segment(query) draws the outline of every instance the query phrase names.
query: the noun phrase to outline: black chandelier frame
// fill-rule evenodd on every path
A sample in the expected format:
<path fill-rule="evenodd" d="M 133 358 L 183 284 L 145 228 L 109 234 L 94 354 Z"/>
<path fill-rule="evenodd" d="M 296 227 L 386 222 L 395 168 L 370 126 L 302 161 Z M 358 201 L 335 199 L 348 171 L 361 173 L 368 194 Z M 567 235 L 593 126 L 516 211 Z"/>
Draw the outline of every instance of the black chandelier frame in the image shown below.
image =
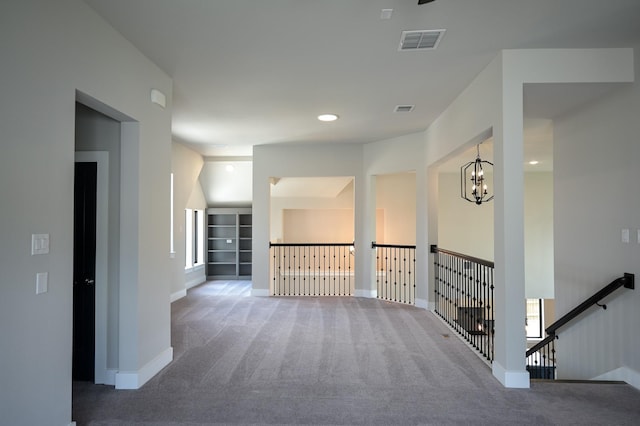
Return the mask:
<path fill-rule="evenodd" d="M 462 198 L 477 205 L 493 200 L 494 194 L 489 192 L 485 176 L 485 168 L 490 168 L 493 172 L 493 163 L 489 161 L 480 159 L 479 144 L 477 146 L 477 154 L 476 159 L 465 164 L 460 168 L 461 194 Z"/>

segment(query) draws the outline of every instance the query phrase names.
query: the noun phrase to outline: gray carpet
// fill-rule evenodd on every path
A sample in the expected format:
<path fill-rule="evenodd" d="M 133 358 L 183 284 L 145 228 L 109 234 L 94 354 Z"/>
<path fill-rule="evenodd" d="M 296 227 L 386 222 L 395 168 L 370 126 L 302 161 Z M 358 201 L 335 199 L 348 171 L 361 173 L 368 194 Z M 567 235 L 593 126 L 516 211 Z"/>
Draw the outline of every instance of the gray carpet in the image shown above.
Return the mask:
<path fill-rule="evenodd" d="M 586 384 L 534 382 L 530 390 L 504 389 L 492 376 L 489 368 L 440 321 L 429 312 L 408 306 L 361 298 L 263 298 L 249 297 L 250 283 L 210 282 L 190 290 L 188 296 L 172 304 L 172 342 L 175 361 L 138 391 L 117 391 L 110 387 L 74 382 L 73 416 L 79 425 L 277 425 L 307 424 L 322 425 L 443 425 L 454 424 L 495 425 L 549 424 L 568 425 L 636 425 L 640 423 L 640 391 L 623 384 Z"/>

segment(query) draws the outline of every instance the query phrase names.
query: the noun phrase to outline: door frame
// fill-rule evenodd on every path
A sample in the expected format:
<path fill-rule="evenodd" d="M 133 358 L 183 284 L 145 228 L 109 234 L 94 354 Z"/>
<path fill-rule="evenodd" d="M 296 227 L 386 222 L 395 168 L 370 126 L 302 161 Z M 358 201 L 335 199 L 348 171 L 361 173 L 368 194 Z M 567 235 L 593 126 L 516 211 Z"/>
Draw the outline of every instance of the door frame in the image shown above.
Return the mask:
<path fill-rule="evenodd" d="M 75 162 L 97 162 L 96 212 L 96 252 L 95 287 L 95 346 L 94 383 L 99 384 L 109 384 L 107 368 L 107 332 L 108 310 L 108 239 L 109 231 L 108 226 L 109 172 L 109 153 L 105 151 L 75 151 Z"/>

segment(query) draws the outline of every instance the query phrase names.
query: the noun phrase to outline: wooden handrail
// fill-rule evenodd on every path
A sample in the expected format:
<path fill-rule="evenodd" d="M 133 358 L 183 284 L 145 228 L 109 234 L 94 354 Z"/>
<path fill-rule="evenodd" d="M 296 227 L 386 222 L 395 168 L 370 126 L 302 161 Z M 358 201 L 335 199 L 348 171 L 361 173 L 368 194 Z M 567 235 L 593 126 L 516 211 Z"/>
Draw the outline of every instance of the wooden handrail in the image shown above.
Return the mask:
<path fill-rule="evenodd" d="M 492 268 L 494 268 L 494 262 L 487 260 L 478 258 L 463 254 L 448 250 L 437 247 L 437 245 L 430 245 L 430 253 L 442 253 L 447 254 L 453 256 L 485 266 Z"/>
<path fill-rule="evenodd" d="M 527 350 L 525 356 L 528 357 L 547 345 L 548 344 L 556 338 L 555 334 L 551 335 L 549 335 L 532 347 Z"/>
<path fill-rule="evenodd" d="M 525 357 L 528 357 L 546 346 L 552 341 L 557 338 L 557 330 L 574 319 L 593 305 L 597 305 L 606 309 L 606 304 L 600 304 L 599 302 L 619 288 L 623 287 L 630 289 L 635 289 L 635 279 L 634 274 L 624 273 L 624 275 L 616 279 L 583 302 L 579 305 L 546 328 L 547 335 L 548 336 L 526 351 Z"/>
<path fill-rule="evenodd" d="M 348 243 L 275 243 L 269 242 L 269 247 L 290 247 L 313 246 L 354 246 L 354 242 Z"/>
<path fill-rule="evenodd" d="M 551 335 L 555 335 L 557 330 L 572 320 L 593 305 L 598 305 L 606 309 L 606 305 L 600 305 L 598 302 L 619 288 L 624 286 L 626 288 L 631 289 L 635 289 L 635 283 L 634 274 L 624 273 L 624 275 L 616 279 L 566 314 L 549 326 L 546 330 L 547 334 Z"/>
<path fill-rule="evenodd" d="M 371 243 L 371 247 L 374 248 L 378 247 L 383 248 L 391 248 L 410 249 L 416 249 L 416 245 L 407 245 L 387 244 L 379 244 L 374 241 L 374 242 Z"/>

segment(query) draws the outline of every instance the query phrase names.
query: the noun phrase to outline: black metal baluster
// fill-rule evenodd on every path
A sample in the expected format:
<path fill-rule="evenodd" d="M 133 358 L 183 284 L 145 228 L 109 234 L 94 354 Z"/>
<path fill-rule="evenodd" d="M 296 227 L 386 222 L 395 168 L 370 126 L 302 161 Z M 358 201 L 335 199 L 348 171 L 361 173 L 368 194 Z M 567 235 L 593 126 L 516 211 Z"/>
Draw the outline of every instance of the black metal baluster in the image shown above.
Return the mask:
<path fill-rule="evenodd" d="M 490 333 L 490 342 L 491 346 L 490 355 L 490 360 L 494 360 L 494 334 L 495 336 L 494 329 L 494 319 L 495 321 L 494 312 L 494 298 L 493 293 L 494 289 L 493 280 L 493 267 L 490 272 L 491 272 L 488 276 L 490 292 L 489 291 L 490 296 L 489 298 L 491 318 Z"/>
<path fill-rule="evenodd" d="M 407 248 L 401 248 L 402 270 L 402 274 L 403 298 L 403 303 L 408 304 L 409 302 L 409 297 L 408 288 L 409 290 L 408 281 L 408 276 L 407 257 L 406 259 L 407 253 Z"/>
<path fill-rule="evenodd" d="M 322 271 L 322 290 L 323 296 L 326 296 L 326 246 L 322 246 L 322 266 L 323 264 Z"/>
<path fill-rule="evenodd" d="M 452 279 L 453 275 L 452 270 L 452 261 L 453 261 L 451 257 L 447 255 L 446 257 L 447 267 L 447 291 L 449 292 L 447 302 L 447 319 L 450 325 L 455 326 L 453 322 L 454 318 L 452 314 L 453 314 L 453 281 Z"/>
<path fill-rule="evenodd" d="M 440 255 L 437 251 L 434 255 L 434 282 L 435 280 L 434 289 L 434 300 L 435 312 L 440 315 L 440 286 L 441 288 L 440 279 Z"/>
<path fill-rule="evenodd" d="M 456 260 L 452 257 L 450 257 L 451 267 L 451 271 L 450 271 L 452 278 L 452 319 L 454 322 L 456 330 L 459 331 L 458 323 L 457 318 L 458 320 L 458 311 L 457 313 L 458 305 L 458 299 L 459 291 L 457 279 Z"/>
<path fill-rule="evenodd" d="M 285 271 L 283 275 L 283 295 L 287 295 L 286 296 L 290 295 L 289 292 L 289 280 L 287 279 L 288 275 L 288 255 L 289 247 L 284 247 L 283 250 L 283 267 Z"/>
<path fill-rule="evenodd" d="M 282 294 L 282 265 L 283 267 L 282 258 L 282 248 L 278 246 L 277 251 L 277 257 L 278 279 L 277 278 L 278 285 L 278 295 L 281 296 Z"/>
<path fill-rule="evenodd" d="M 274 247 L 270 246 L 270 254 L 272 257 L 272 262 L 273 286 L 273 294 L 276 295 L 278 294 L 276 287 L 276 278 L 277 270 L 276 259 L 276 255 L 275 255 L 277 247 Z"/>
<path fill-rule="evenodd" d="M 310 250 L 313 250 L 313 270 L 311 269 L 312 267 L 311 265 L 309 266 L 310 270 L 310 276 L 312 277 L 313 281 L 313 292 L 314 296 L 317 295 L 317 286 L 315 270 L 316 266 L 317 252 L 317 247 L 310 247 Z"/>
<path fill-rule="evenodd" d="M 469 275 L 468 280 L 471 287 L 472 296 L 472 300 L 474 319 L 473 325 L 474 331 L 473 337 L 474 343 L 474 347 L 479 350 L 479 340 L 481 340 L 481 336 L 479 332 L 481 331 L 481 323 L 482 313 L 479 307 L 477 291 L 477 285 L 475 282 L 475 269 L 476 265 L 469 262 L 467 262 L 468 268 L 467 270 Z"/>
<path fill-rule="evenodd" d="M 488 305 L 488 287 L 486 283 L 486 278 L 487 270 L 486 266 L 480 266 L 479 271 L 479 277 L 478 277 L 481 288 L 482 294 L 483 330 L 484 333 L 483 338 L 483 347 L 482 354 L 488 359 L 489 342 L 490 336 L 490 325 Z"/>
<path fill-rule="evenodd" d="M 347 267 L 348 257 L 350 256 L 349 247 L 343 247 L 342 250 L 342 258 L 343 256 L 342 263 L 343 276 L 342 283 L 342 293 L 345 297 L 347 294 L 346 289 L 347 285 L 347 281 L 348 277 L 347 272 Z"/>
<path fill-rule="evenodd" d="M 333 281 L 333 292 L 331 292 L 331 296 L 336 296 L 336 269 L 335 258 L 336 260 L 335 252 L 336 248 L 334 246 L 330 246 L 329 248 L 330 256 L 330 279 L 331 279 L 332 276 L 332 280 L 330 280 L 330 288 L 331 288 L 331 281 Z M 331 257 L 331 255 L 332 250 L 333 251 L 333 255 Z"/>
<path fill-rule="evenodd" d="M 311 297 L 311 289 L 308 271 L 309 259 L 309 251 L 311 246 L 306 245 L 302 247 L 302 261 L 301 270 L 303 286 L 304 290 L 304 294 Z"/>

